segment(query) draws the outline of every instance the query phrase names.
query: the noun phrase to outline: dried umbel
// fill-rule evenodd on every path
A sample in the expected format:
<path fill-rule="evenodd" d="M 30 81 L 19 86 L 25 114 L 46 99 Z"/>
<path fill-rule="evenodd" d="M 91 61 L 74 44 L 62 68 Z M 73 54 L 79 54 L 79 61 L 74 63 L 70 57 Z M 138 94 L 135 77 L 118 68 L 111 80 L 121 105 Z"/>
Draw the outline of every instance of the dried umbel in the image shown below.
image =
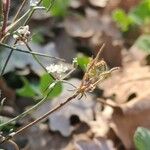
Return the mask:
<path fill-rule="evenodd" d="M 99 56 L 101 52 L 102 48 L 103 50 L 103 45 L 95 58 L 91 60 L 87 66 L 87 69 L 84 76 L 81 84 L 79 89 L 80 93 L 84 94 L 84 92 L 91 91 L 92 91 L 96 88 L 97 84 L 98 84 L 111 75 L 112 71 L 120 69 L 117 67 L 113 68 L 109 70 L 108 69 L 106 62 L 103 60 L 99 60 Z"/>
<path fill-rule="evenodd" d="M 26 26 L 22 26 L 17 29 L 13 34 L 13 37 L 16 41 L 17 44 L 19 41 L 19 44 L 24 44 L 26 41 L 27 43 L 30 35 L 29 27 L 27 24 Z"/>

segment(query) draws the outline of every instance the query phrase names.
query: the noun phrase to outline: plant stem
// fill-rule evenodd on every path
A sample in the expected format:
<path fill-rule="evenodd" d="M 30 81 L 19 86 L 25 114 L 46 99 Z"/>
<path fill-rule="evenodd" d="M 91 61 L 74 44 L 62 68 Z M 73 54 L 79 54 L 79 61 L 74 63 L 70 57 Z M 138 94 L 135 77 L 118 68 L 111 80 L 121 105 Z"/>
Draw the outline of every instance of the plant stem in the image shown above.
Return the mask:
<path fill-rule="evenodd" d="M 0 0 L 0 23 L 3 19 L 3 7 L 2 9 L 3 4 L 2 0 Z"/>
<path fill-rule="evenodd" d="M 5 71 L 7 65 L 13 52 L 13 50 L 12 48 L 5 62 L 1 72 L 0 77 L 2 77 Z"/>
<path fill-rule="evenodd" d="M 9 11 L 10 7 L 10 0 L 3 0 L 3 21 L 2 28 L 0 32 L 0 40 L 3 38 L 6 33 L 7 24 Z"/>
<path fill-rule="evenodd" d="M 21 5 L 17 11 L 15 16 L 14 17 L 12 22 L 15 22 L 17 19 L 19 15 L 19 14 L 23 8 L 25 4 L 27 1 L 28 0 L 23 0 L 22 4 Z"/>
<path fill-rule="evenodd" d="M 51 89 L 48 94 L 44 97 L 36 104 L 32 107 L 25 111 L 21 114 L 12 119 L 11 119 L 7 122 L 0 124 L 0 128 L 1 130 L 4 126 L 9 125 L 9 124 L 22 118 L 28 114 L 35 110 L 42 104 L 43 104 L 48 97 L 49 95 L 52 91 L 56 84 L 51 83 L 54 85 L 51 87 Z"/>
<path fill-rule="evenodd" d="M 17 144 L 12 140 L 8 140 L 8 141 L 12 146 L 13 144 L 13 146 L 15 150 L 19 150 L 19 148 Z"/>
<path fill-rule="evenodd" d="M 0 43 L 0 47 L 1 46 L 8 48 L 9 49 L 4 49 L 7 50 L 11 49 L 9 50 L 14 49 L 12 50 L 16 51 L 29 54 L 33 54 L 39 56 L 45 57 L 53 59 L 58 59 L 56 60 L 63 61 L 64 63 L 65 60 L 61 58 L 53 56 L 51 56 L 49 55 L 36 52 L 31 51 L 33 52 L 24 50 L 14 47 L 13 47 L 3 43 Z M 1 50 L 1 49 L 0 48 L 0 50 Z"/>
<path fill-rule="evenodd" d="M 32 54 L 33 57 L 37 62 L 43 69 L 43 71 L 44 69 L 46 73 L 47 71 L 47 70 L 44 66 L 40 61 L 36 55 Z M 28 44 L 27 42 L 24 42 L 29 51 L 32 52 L 32 50 Z"/>
<path fill-rule="evenodd" d="M 65 105 L 71 101 L 72 100 L 76 98 L 79 94 L 80 93 L 76 92 L 74 94 L 65 101 L 61 103 L 57 106 L 51 110 L 49 111 L 45 114 L 32 122 L 23 127 L 14 133 L 14 136 L 18 134 L 32 126 L 46 118 L 50 115 L 59 110 Z"/>
<path fill-rule="evenodd" d="M 32 16 L 35 10 L 34 7 L 32 7 L 29 15 L 27 19 L 25 20 L 24 25 L 26 25 L 28 23 Z M 43 0 L 40 0 L 37 5 L 38 7 L 40 5 Z"/>
<path fill-rule="evenodd" d="M 62 79 L 58 80 L 56 80 L 52 83 L 50 84 L 52 85 L 50 90 L 48 94 L 35 105 L 21 114 L 14 118 L 10 120 L 9 121 L 2 124 L 0 124 L 0 129 L 4 127 L 4 126 L 9 124 L 22 118 L 31 112 L 35 110 L 42 104 L 46 101 L 49 95 L 50 94 L 57 83 L 64 80 L 67 76 L 64 76 Z M 67 75 L 70 75 L 73 71 L 74 70 L 70 71 L 71 72 Z M 51 86 L 49 84 L 47 88 Z M 55 85 L 54 83 L 55 81 Z"/>

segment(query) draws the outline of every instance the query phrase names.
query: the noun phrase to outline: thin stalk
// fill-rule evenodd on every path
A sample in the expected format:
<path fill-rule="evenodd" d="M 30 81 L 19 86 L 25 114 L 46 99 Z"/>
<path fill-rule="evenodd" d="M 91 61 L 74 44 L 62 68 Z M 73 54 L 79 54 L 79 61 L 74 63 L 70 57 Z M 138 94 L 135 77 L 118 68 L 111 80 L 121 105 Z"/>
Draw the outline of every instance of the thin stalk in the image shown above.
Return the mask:
<path fill-rule="evenodd" d="M 2 6 L 3 4 L 2 0 L 0 0 L 0 23 L 3 19 L 3 10 Z"/>
<path fill-rule="evenodd" d="M 7 65 L 13 52 L 13 50 L 12 48 L 5 62 L 1 72 L 0 77 L 2 77 L 5 71 Z"/>
<path fill-rule="evenodd" d="M 4 73 L 8 63 L 11 57 L 14 50 L 15 49 L 11 49 L 11 50 L 5 62 L 1 72 L 0 77 L 2 77 Z M 14 47 L 15 45 L 16 41 L 15 43 L 14 41 Z"/>
<path fill-rule="evenodd" d="M 7 25 L 6 32 L 7 33 L 8 32 L 13 28 L 21 21 L 29 14 L 31 10 L 29 9 L 28 11 L 17 20 L 8 26 Z M 2 41 L 1 40 L 1 42 L 2 42 Z"/>
<path fill-rule="evenodd" d="M 47 10 L 47 12 L 50 11 L 51 8 L 53 7 L 55 0 L 52 0 L 50 5 L 49 6 Z"/>
<path fill-rule="evenodd" d="M 61 103 L 57 106 L 51 110 L 47 112 L 47 113 L 35 120 L 23 127 L 14 133 L 13 136 L 14 136 L 21 133 L 23 131 L 27 129 L 41 121 L 46 118 L 50 115 L 59 110 L 65 105 L 71 101 L 72 100 L 76 98 L 79 94 L 80 93 L 76 92 L 74 94 L 65 101 Z"/>
<path fill-rule="evenodd" d="M 32 16 L 35 10 L 36 9 L 32 9 L 28 17 L 24 23 L 25 26 L 27 23 L 28 23 Z M 48 9 L 46 10 L 49 11 L 51 9 L 55 1 L 56 0 L 52 0 L 52 1 Z M 40 5 L 43 0 L 40 0 L 37 5 L 37 6 Z"/>
<path fill-rule="evenodd" d="M 23 1 L 21 5 L 17 11 L 12 21 L 13 22 L 15 22 L 17 19 L 19 15 L 19 14 L 25 5 L 25 4 L 27 1 L 28 0 L 23 0 Z"/>
<path fill-rule="evenodd" d="M 32 54 L 33 57 L 37 62 L 43 69 L 43 71 L 44 69 L 46 73 L 47 71 L 47 70 L 44 66 L 40 61 L 36 55 Z M 32 50 L 28 44 L 27 42 L 24 42 L 29 51 L 32 52 Z"/>
<path fill-rule="evenodd" d="M 24 25 L 28 24 L 29 20 L 30 20 L 35 10 L 35 9 L 32 8 L 30 11 L 28 16 L 23 25 Z"/>
<path fill-rule="evenodd" d="M 44 97 L 36 104 L 32 107 L 25 111 L 21 114 L 12 119 L 11 119 L 7 122 L 0 124 L 0 128 L 1 130 L 4 126 L 8 125 L 13 122 L 23 118 L 24 117 L 28 114 L 35 110 L 44 103 L 47 99 L 49 95 L 52 91 L 56 84 L 52 84 L 54 85 L 51 87 L 51 89 L 48 94 Z"/>
<path fill-rule="evenodd" d="M 61 82 L 62 81 L 63 83 L 65 78 L 66 78 L 75 71 L 75 68 L 74 68 L 71 70 L 65 75 L 60 79 L 56 79 Z M 44 93 L 47 89 L 48 91 L 48 87 L 49 88 L 51 84 L 50 84 L 44 89 Z M 53 77 L 53 76 L 52 75 L 52 77 Z"/>
<path fill-rule="evenodd" d="M 8 144 L 9 142 L 12 146 L 13 144 L 13 146 L 15 150 L 19 150 L 19 148 L 17 144 L 12 140 L 8 140 Z"/>
<path fill-rule="evenodd" d="M 61 103 L 57 106 L 43 115 L 37 119 L 26 125 L 20 129 L 15 132 L 14 132 L 10 134 L 6 137 L 4 139 L 1 143 L 3 143 L 8 140 L 17 135 L 18 134 L 19 134 L 25 130 L 36 124 L 46 118 L 50 115 L 54 113 L 59 110 L 68 103 L 72 100 L 74 99 L 80 94 L 79 91 L 76 91 L 74 94 L 65 101 Z"/>
<path fill-rule="evenodd" d="M 29 15 L 27 19 L 25 20 L 24 25 L 26 25 L 28 23 L 32 16 L 35 10 L 34 7 L 32 7 Z M 40 5 L 43 0 L 40 0 L 37 5 L 38 7 Z"/>
<path fill-rule="evenodd" d="M 6 33 L 7 24 L 9 11 L 10 7 L 10 0 L 3 0 L 3 21 L 2 28 L 0 34 L 0 40 L 3 38 Z"/>
<path fill-rule="evenodd" d="M 48 94 L 35 105 L 21 114 L 14 118 L 10 120 L 9 121 L 2 124 L 0 124 L 0 129 L 9 124 L 22 118 L 28 114 L 35 110 L 46 101 L 49 95 L 50 94 L 57 83 L 62 81 L 68 76 L 64 76 L 64 77 L 61 78 L 63 79 L 57 80 L 50 84 L 52 85 L 50 90 Z M 74 69 L 70 71 L 67 75 L 70 75 L 74 70 Z M 51 86 L 49 84 L 47 88 Z"/>
<path fill-rule="evenodd" d="M 0 43 L 0 47 L 1 46 L 8 48 L 9 49 L 4 49 L 7 50 L 11 49 L 9 50 L 14 49 L 12 50 L 20 52 L 25 53 L 33 55 L 32 54 L 39 56 L 45 57 L 53 59 L 58 59 L 56 60 L 63 61 L 64 63 L 65 60 L 61 58 L 53 56 L 51 56 L 49 55 L 36 52 L 31 51 L 33 52 L 24 50 L 14 47 L 13 47 L 3 43 Z M 1 50 L 1 49 L 0 48 L 0 50 Z"/>

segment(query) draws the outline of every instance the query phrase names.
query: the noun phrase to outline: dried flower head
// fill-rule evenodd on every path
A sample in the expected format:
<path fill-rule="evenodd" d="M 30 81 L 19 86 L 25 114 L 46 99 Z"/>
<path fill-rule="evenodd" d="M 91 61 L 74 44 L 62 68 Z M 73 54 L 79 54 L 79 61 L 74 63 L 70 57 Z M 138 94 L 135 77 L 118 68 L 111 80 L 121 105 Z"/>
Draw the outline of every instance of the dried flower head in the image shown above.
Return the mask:
<path fill-rule="evenodd" d="M 78 64 L 77 57 L 73 58 L 73 59 L 72 63 L 75 68 L 79 65 Z"/>
<path fill-rule="evenodd" d="M 60 77 L 61 75 L 66 73 L 66 72 L 70 70 L 70 67 L 65 64 L 52 64 L 46 67 L 46 68 L 48 72 L 48 73 L 52 73 Z"/>
<path fill-rule="evenodd" d="M 34 7 L 35 5 L 36 7 L 39 1 L 37 0 L 30 0 L 30 6 Z"/>
<path fill-rule="evenodd" d="M 118 67 L 114 68 L 113 68 L 109 70 L 108 69 L 106 62 L 103 60 L 99 60 L 99 56 L 104 45 L 103 45 L 95 58 L 91 60 L 87 66 L 87 68 L 81 84 L 79 90 L 83 95 L 86 91 L 93 91 L 97 85 L 99 83 L 108 77 L 109 77 L 112 72 L 113 71 L 118 69 Z"/>
<path fill-rule="evenodd" d="M 13 37 L 15 40 L 16 38 L 16 43 L 20 42 L 18 43 L 20 44 L 24 44 L 24 42 L 28 42 L 28 41 L 30 34 L 29 27 L 27 24 L 26 26 L 22 26 L 20 27 L 14 32 Z"/>

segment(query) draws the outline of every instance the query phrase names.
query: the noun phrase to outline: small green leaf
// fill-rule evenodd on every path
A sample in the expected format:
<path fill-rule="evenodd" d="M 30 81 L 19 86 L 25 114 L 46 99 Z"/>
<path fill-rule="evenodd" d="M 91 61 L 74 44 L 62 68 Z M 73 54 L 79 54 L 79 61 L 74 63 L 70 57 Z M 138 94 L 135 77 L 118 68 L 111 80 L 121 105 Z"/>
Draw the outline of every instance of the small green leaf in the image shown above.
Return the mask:
<path fill-rule="evenodd" d="M 150 35 L 149 34 L 145 35 L 147 34 L 143 35 L 142 35 L 136 40 L 135 44 L 139 49 L 144 51 L 149 54 L 150 54 Z"/>
<path fill-rule="evenodd" d="M 48 98 L 52 98 L 57 96 L 61 93 L 62 89 L 62 84 L 59 82 L 56 83 L 54 79 L 53 81 L 53 78 L 49 75 L 51 74 L 45 73 L 47 74 L 43 74 L 41 77 L 40 82 L 40 89 L 43 95 L 47 95 L 47 94 L 49 95 Z M 46 87 L 50 86 L 49 87 L 49 88 Z"/>
<path fill-rule="evenodd" d="M 54 3 L 50 10 L 51 14 L 54 16 L 58 17 L 62 17 L 66 16 L 68 7 L 69 5 L 69 0 L 55 0 L 57 1 L 51 0 L 43 0 L 43 6 L 47 9 L 49 9 L 52 4 L 53 3 Z"/>
<path fill-rule="evenodd" d="M 32 36 L 32 41 L 35 43 L 39 43 L 37 44 L 42 43 L 44 42 L 44 38 L 42 34 L 41 33 L 37 33 Z"/>
<path fill-rule="evenodd" d="M 12 129 L 15 129 L 15 124 L 16 122 L 15 121 L 10 124 L 2 127 L 1 126 L 0 130 L 4 132 L 8 132 Z M 2 116 L 0 116 L 0 125 L 10 120 L 10 118 Z"/>
<path fill-rule="evenodd" d="M 37 94 L 37 93 L 33 85 L 30 84 L 26 78 L 22 77 L 22 80 L 24 84 L 24 86 L 16 91 L 18 95 L 26 97 L 30 97 L 33 98 L 38 95 Z"/>
<path fill-rule="evenodd" d="M 125 11 L 121 9 L 118 9 L 114 11 L 113 14 L 113 18 L 115 22 L 116 20 L 116 22 L 121 29 L 121 30 L 125 32 L 128 31 L 129 28 L 132 23 L 132 21 L 125 12 Z"/>
<path fill-rule="evenodd" d="M 85 71 L 90 60 L 90 57 L 87 56 L 82 54 L 79 54 L 77 57 L 77 63 L 81 69 Z"/>
<path fill-rule="evenodd" d="M 150 0 L 143 0 L 138 4 L 140 5 L 138 5 L 133 9 L 130 11 L 129 15 L 132 19 L 134 23 L 138 25 L 142 25 L 149 17 L 150 20 Z"/>
<path fill-rule="evenodd" d="M 149 150 L 150 148 L 150 131 L 147 129 L 142 127 L 138 127 L 134 135 L 134 142 L 137 149 L 138 150 Z"/>

